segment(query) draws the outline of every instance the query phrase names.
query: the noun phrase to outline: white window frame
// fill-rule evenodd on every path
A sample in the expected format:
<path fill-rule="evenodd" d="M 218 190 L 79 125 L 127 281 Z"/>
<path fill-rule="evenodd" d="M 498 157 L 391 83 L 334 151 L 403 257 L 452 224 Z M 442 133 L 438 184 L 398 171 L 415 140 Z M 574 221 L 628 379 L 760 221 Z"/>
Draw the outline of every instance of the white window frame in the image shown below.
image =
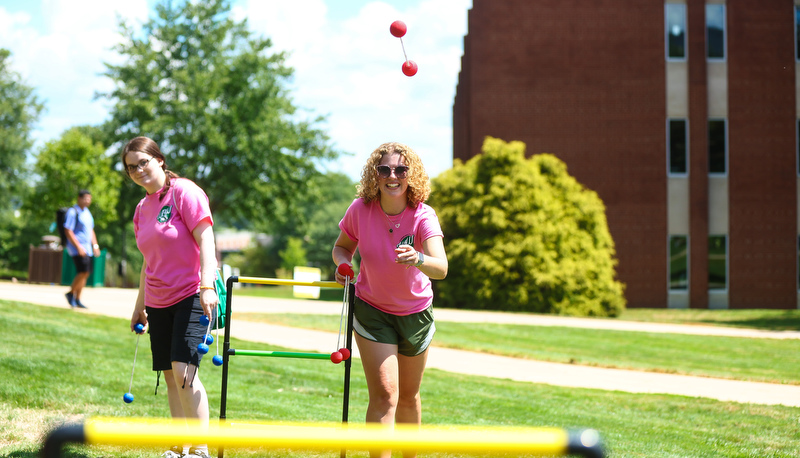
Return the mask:
<path fill-rule="evenodd" d="M 669 293 L 687 293 L 689 290 L 691 276 L 690 273 L 691 266 L 690 259 L 690 238 L 688 234 L 669 234 L 667 238 L 667 289 Z M 686 288 L 672 288 L 672 262 L 670 250 L 672 239 L 676 237 L 683 237 L 686 241 Z"/>
<path fill-rule="evenodd" d="M 674 3 L 666 2 L 664 8 L 664 28 L 665 50 L 665 57 L 667 61 L 680 62 L 685 62 L 688 58 L 688 33 L 686 7 L 686 3 Z M 684 42 L 683 46 L 684 50 L 684 57 L 671 57 L 669 53 L 669 11 L 671 7 L 678 7 L 683 9 L 683 22 Z"/>
<path fill-rule="evenodd" d="M 706 59 L 710 62 L 725 62 L 728 56 L 727 43 L 727 39 L 728 35 L 727 30 L 727 9 L 725 4 L 709 3 L 706 6 Z M 722 42 L 723 50 L 723 57 L 708 57 L 708 50 L 709 34 L 708 19 L 709 15 L 707 10 L 714 7 L 720 7 L 722 10 L 722 22 L 723 44 Z"/>
<path fill-rule="evenodd" d="M 711 172 L 711 164 L 710 151 L 706 151 L 707 160 L 708 162 L 709 176 L 714 177 L 727 177 L 730 168 L 729 153 L 729 136 L 728 119 L 720 117 L 711 117 L 707 119 L 706 132 L 708 136 L 709 124 L 712 121 L 723 121 L 724 127 L 724 136 L 725 148 L 724 152 L 725 170 L 724 172 Z M 708 141 L 710 147 L 710 138 L 709 136 Z"/>
<path fill-rule="evenodd" d="M 689 165 L 690 152 L 689 139 L 689 123 L 688 118 L 678 117 L 668 117 L 666 124 L 666 164 L 668 177 L 688 177 L 690 168 Z M 671 169 L 671 121 L 683 121 L 685 125 L 685 152 L 686 170 L 683 172 L 672 172 Z"/>

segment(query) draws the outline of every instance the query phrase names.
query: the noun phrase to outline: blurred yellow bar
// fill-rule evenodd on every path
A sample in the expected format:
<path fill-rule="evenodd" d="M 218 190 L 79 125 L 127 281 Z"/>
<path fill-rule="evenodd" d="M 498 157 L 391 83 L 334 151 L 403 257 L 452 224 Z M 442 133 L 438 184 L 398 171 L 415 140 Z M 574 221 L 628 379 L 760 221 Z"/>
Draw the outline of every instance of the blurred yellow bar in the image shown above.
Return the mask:
<path fill-rule="evenodd" d="M 208 443 L 210 447 L 279 448 L 319 450 L 357 449 L 361 450 L 384 449 L 479 453 L 483 454 L 520 453 L 548 455 L 562 455 L 566 453 L 569 443 L 568 431 L 560 428 L 516 428 L 454 426 L 442 427 L 424 426 L 420 428 L 398 425 L 393 429 L 374 424 L 308 423 L 250 423 L 230 422 L 205 428 L 194 422 L 189 424 L 163 420 L 120 418 L 87 418 L 84 429 L 87 444 L 140 445 L 168 445 L 185 442 L 192 443 Z"/>

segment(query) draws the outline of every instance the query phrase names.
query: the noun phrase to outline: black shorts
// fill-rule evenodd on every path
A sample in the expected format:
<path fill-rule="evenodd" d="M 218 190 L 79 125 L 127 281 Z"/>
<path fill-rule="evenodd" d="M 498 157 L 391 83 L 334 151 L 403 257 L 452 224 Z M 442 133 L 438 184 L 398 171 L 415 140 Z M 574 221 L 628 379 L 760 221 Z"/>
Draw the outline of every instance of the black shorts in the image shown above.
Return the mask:
<path fill-rule="evenodd" d="M 76 268 L 76 273 L 92 272 L 92 257 L 88 256 L 81 256 L 77 255 L 72 257 L 72 259 Z"/>
<path fill-rule="evenodd" d="M 203 314 L 199 299 L 199 295 L 195 294 L 171 306 L 163 308 L 146 307 L 148 322 L 154 371 L 164 371 L 172 369 L 172 361 L 192 364 L 199 367 L 200 361 L 203 355 L 197 351 L 197 346 L 203 341 L 207 328 L 198 322 Z"/>

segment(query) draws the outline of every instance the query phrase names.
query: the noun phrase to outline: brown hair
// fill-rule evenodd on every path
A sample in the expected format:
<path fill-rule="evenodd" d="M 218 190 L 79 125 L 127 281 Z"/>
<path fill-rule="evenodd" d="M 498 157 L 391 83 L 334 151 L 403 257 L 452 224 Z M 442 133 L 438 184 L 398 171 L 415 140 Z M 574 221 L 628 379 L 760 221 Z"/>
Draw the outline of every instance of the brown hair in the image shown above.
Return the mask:
<path fill-rule="evenodd" d="M 122 150 L 120 158 L 125 172 L 129 177 L 129 174 L 125 160 L 126 155 L 131 152 L 142 152 L 162 161 L 162 166 L 167 178 L 165 185 L 159 197 L 159 201 L 164 197 L 171 186 L 171 182 L 173 178 L 179 178 L 179 175 L 167 169 L 166 158 L 155 141 L 147 137 L 139 136 L 129 141 Z"/>
<path fill-rule="evenodd" d="M 404 159 L 405 165 L 409 167 L 407 178 L 407 205 L 413 208 L 417 207 L 419 203 L 425 202 L 429 196 L 431 189 L 429 177 L 418 155 L 409 147 L 403 144 L 395 142 L 389 142 L 381 145 L 372 152 L 362 171 L 361 180 L 357 190 L 357 196 L 367 202 L 379 199 L 380 193 L 377 175 L 375 168 L 386 154 L 399 153 Z"/>

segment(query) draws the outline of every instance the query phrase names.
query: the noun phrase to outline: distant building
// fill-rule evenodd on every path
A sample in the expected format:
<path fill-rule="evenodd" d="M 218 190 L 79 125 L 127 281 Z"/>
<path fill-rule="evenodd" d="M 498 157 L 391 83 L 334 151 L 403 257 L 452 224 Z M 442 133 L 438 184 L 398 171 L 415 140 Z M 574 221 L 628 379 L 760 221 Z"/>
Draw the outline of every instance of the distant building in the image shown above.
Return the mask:
<path fill-rule="evenodd" d="M 607 207 L 608 223 L 617 248 L 619 279 L 625 283 L 629 307 L 722 308 L 798 308 L 798 120 L 800 116 L 798 56 L 799 1 L 692 0 L 659 2 L 635 0 L 585 1 L 473 0 L 453 111 L 454 158 L 466 160 L 478 154 L 485 136 L 526 142 L 528 154 L 552 153 L 567 163 L 571 175 L 600 195 Z"/>

